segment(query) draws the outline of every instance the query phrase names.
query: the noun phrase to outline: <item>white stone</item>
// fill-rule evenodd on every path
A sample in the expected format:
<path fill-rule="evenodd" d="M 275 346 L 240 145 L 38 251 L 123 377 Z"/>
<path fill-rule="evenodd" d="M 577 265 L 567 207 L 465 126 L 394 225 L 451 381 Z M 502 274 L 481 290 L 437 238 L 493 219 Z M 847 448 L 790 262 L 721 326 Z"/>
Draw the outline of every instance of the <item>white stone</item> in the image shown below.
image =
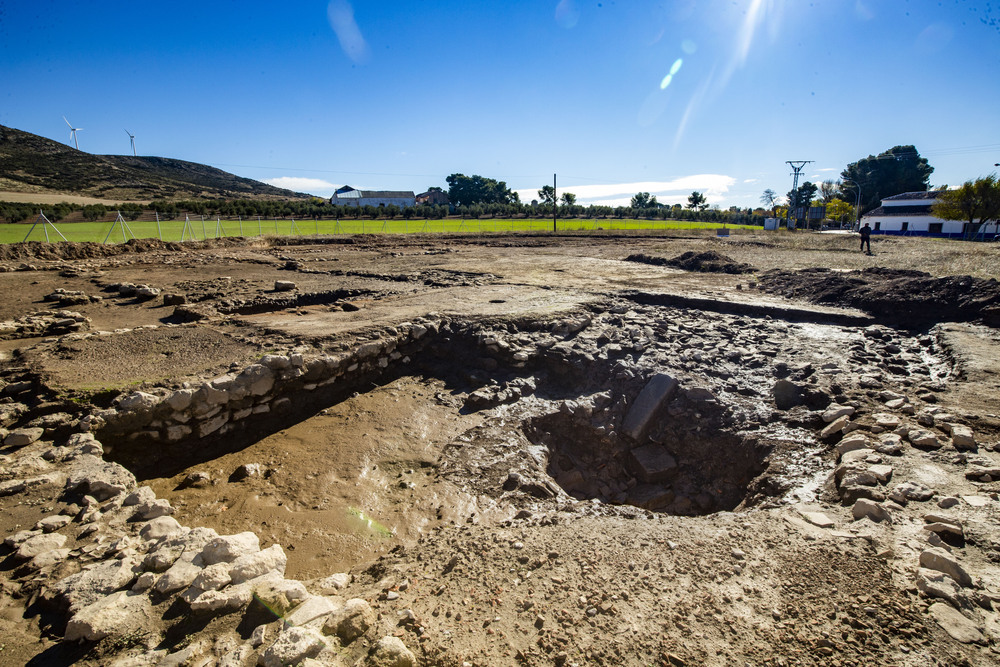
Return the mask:
<path fill-rule="evenodd" d="M 259 539 L 255 533 L 248 531 L 239 534 L 219 537 L 207 543 L 201 553 L 202 562 L 206 565 L 222 562 L 235 562 L 239 557 L 260 552 Z"/>
<path fill-rule="evenodd" d="M 852 514 L 856 520 L 866 517 L 875 522 L 887 521 L 891 521 L 890 515 L 887 509 L 878 503 L 867 499 L 862 498 L 857 500 L 852 508 Z"/>
<path fill-rule="evenodd" d="M 311 596 L 295 607 L 292 611 L 285 615 L 285 622 L 290 625 L 304 625 L 316 619 L 327 615 L 341 608 L 342 604 L 342 599 L 335 599 L 324 596 Z"/>
<path fill-rule="evenodd" d="M 838 458 L 848 452 L 861 449 L 871 449 L 867 436 L 861 433 L 856 433 L 846 436 L 833 448 Z"/>
<path fill-rule="evenodd" d="M 137 391 L 126 396 L 120 400 L 117 407 L 119 411 L 142 413 L 148 412 L 158 405 L 161 399 L 158 396 L 144 392 Z"/>
<path fill-rule="evenodd" d="M 125 497 L 121 504 L 124 506 L 132 506 L 141 504 L 145 502 L 151 502 L 157 499 L 155 493 L 149 486 L 142 486 L 135 489 Z"/>
<path fill-rule="evenodd" d="M 849 417 L 845 415 L 837 417 L 820 431 L 820 438 L 825 439 L 823 440 L 830 438 L 844 430 L 850 422 Z"/>
<path fill-rule="evenodd" d="M 907 433 L 907 438 L 914 446 L 921 447 L 936 448 L 942 446 L 936 435 L 931 431 L 924 429 L 912 429 Z"/>
<path fill-rule="evenodd" d="M 18 547 L 16 551 L 16 557 L 22 560 L 28 560 L 34 558 L 39 555 L 51 550 L 63 547 L 67 540 L 67 536 L 59 533 L 49 533 L 51 534 L 34 535 L 23 541 Z"/>
<path fill-rule="evenodd" d="M 23 428 L 12 431 L 3 439 L 3 445 L 10 447 L 24 447 L 40 439 L 44 433 L 44 429 L 39 427 L 31 427 L 29 428 Z"/>
<path fill-rule="evenodd" d="M 76 611 L 85 607 L 110 594 L 131 584 L 137 576 L 139 557 L 130 555 L 123 558 L 103 561 L 92 568 L 76 573 L 57 582 L 53 587 L 54 591 L 62 595 L 69 603 L 71 611 Z"/>
<path fill-rule="evenodd" d="M 261 654 L 257 664 L 263 667 L 281 667 L 298 664 L 308 658 L 317 657 L 327 645 L 321 634 L 310 628 L 294 627 L 288 627 L 279 634 L 275 642 Z"/>
<path fill-rule="evenodd" d="M 976 450 L 976 441 L 972 429 L 967 426 L 958 424 L 953 424 L 951 430 L 952 443 L 956 450 Z"/>
<path fill-rule="evenodd" d="M 158 540 L 165 537 L 171 537 L 182 533 L 184 529 L 177 520 L 167 516 L 161 516 L 148 521 L 140 530 L 140 537 L 147 541 L 151 541 Z"/>
<path fill-rule="evenodd" d="M 359 598 L 354 598 L 347 601 L 344 605 L 329 616 L 325 622 L 323 629 L 324 633 L 338 636 L 344 644 L 348 644 L 368 631 L 377 622 L 376 614 L 367 601 Z"/>
<path fill-rule="evenodd" d="M 375 647 L 370 661 L 373 666 L 384 667 L 415 667 L 416 663 L 416 659 L 412 652 L 408 650 L 402 640 L 394 636 L 386 636 L 379 640 Z"/>
<path fill-rule="evenodd" d="M 931 605 L 928 610 L 942 628 L 954 639 L 962 643 L 974 643 L 981 644 L 986 642 L 978 626 L 963 615 L 959 611 L 944 603 L 936 603 Z"/>
<path fill-rule="evenodd" d="M 822 414 L 822 418 L 825 422 L 829 423 L 833 422 L 839 418 L 844 416 L 849 417 L 855 413 L 856 409 L 851 406 L 847 406 L 836 404 L 830 404 Z"/>
<path fill-rule="evenodd" d="M 196 597 L 190 604 L 192 611 L 196 613 L 214 614 L 233 611 L 237 610 L 249 604 L 254 594 L 248 585 L 240 585 L 238 586 L 230 586 L 221 590 L 212 590 L 206 591 Z"/>
<path fill-rule="evenodd" d="M 283 575 L 286 567 L 287 557 L 280 545 L 275 544 L 266 549 L 242 555 L 232 562 L 229 572 L 233 582 L 237 584 L 262 576 L 271 571 Z"/>
<path fill-rule="evenodd" d="M 177 559 L 157 581 L 153 588 L 158 592 L 164 594 L 169 594 L 179 591 L 188 587 L 200 573 L 203 568 L 186 559 Z"/>
<path fill-rule="evenodd" d="M 145 594 L 137 594 L 126 591 L 119 591 L 106 596 L 79 610 L 67 623 L 64 638 L 68 641 L 83 639 L 89 641 L 96 641 L 111 635 L 125 635 L 144 627 L 155 620 L 150 600 Z"/>
<path fill-rule="evenodd" d="M 219 589 L 230 584 L 232 579 L 229 573 L 230 567 L 228 563 L 216 563 L 206 567 L 195 577 L 190 586 L 206 591 Z"/>
<path fill-rule="evenodd" d="M 921 567 L 923 567 L 945 573 L 953 579 L 960 585 L 964 587 L 969 587 L 973 584 L 970 576 L 953 555 L 941 548 L 936 547 L 932 547 L 921 552 L 919 562 Z"/>
<path fill-rule="evenodd" d="M 54 515 L 45 518 L 36 523 L 35 528 L 41 530 L 45 533 L 52 533 L 68 525 L 72 521 L 71 517 L 64 515 Z"/>
<path fill-rule="evenodd" d="M 819 512 L 800 511 L 801 516 L 810 523 L 821 528 L 831 528 L 835 527 L 835 523 L 826 514 Z"/>
<path fill-rule="evenodd" d="M 921 567 L 917 569 L 916 578 L 917 589 L 929 597 L 944 599 L 954 605 L 960 604 L 959 599 L 961 588 L 952 578 L 943 572 Z"/>
<path fill-rule="evenodd" d="M 314 586 L 320 594 L 327 594 L 335 592 L 344 588 L 351 583 L 351 575 L 348 573 L 335 573 L 315 582 Z"/>

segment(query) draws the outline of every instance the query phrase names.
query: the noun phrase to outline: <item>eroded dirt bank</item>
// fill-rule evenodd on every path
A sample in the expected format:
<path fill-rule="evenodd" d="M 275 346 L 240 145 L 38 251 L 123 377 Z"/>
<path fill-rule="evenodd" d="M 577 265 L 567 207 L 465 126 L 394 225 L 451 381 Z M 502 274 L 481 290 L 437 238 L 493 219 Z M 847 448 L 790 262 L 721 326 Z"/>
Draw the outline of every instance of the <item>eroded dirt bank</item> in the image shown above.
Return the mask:
<path fill-rule="evenodd" d="M 126 249 L 15 246 L 5 252 L 0 310 L 3 548 L 0 655 L 16 664 L 535 664 L 994 664 L 1000 653 L 1000 486 L 994 281 L 949 276 L 934 247 L 921 275 L 898 272 L 925 248 L 917 238 L 863 261 L 826 237 L 765 235 L 721 241 L 712 238 L 626 237 L 350 238 L 312 244 L 145 245 Z M 859 261 L 883 262 L 855 276 Z"/>

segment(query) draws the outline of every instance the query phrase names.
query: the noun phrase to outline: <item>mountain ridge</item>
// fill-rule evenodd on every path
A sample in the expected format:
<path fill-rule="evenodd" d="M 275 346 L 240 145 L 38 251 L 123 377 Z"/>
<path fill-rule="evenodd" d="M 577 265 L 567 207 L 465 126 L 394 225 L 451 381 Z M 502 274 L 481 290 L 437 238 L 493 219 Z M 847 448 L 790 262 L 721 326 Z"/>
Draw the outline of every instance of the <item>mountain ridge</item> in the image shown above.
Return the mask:
<path fill-rule="evenodd" d="M 95 155 L 31 133 L 0 125 L 0 191 L 32 193 L 69 193 L 111 201 L 164 199 L 169 200 L 194 199 L 308 199 L 310 195 L 276 187 L 203 164 L 173 158 L 147 156 Z"/>

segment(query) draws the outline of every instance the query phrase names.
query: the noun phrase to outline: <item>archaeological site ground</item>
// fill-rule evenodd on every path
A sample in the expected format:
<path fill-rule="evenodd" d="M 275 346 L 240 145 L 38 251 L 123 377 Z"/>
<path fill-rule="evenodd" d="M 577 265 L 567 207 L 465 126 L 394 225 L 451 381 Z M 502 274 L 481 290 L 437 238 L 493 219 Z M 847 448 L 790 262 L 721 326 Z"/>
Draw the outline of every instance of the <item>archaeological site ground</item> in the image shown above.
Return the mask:
<path fill-rule="evenodd" d="M 677 231 L 643 234 L 417 235 L 226 239 L 201 243 L 13 244 L 0 249 L 0 664 L 116 666 L 443 665 L 996 665 L 1000 654 L 1000 246 L 982 243 L 879 236 L 866 256 L 849 234 L 735 233 L 727 238 Z"/>

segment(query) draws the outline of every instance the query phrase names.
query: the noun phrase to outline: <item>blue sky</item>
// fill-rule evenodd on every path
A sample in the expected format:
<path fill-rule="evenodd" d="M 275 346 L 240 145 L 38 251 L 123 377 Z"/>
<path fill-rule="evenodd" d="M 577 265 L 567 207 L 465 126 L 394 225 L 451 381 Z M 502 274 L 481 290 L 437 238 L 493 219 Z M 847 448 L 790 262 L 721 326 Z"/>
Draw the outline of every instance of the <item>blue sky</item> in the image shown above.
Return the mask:
<path fill-rule="evenodd" d="M 557 173 L 559 190 L 575 192 L 581 203 L 625 203 L 637 191 L 652 191 L 662 203 L 685 202 L 691 190 L 703 191 L 714 205 L 756 206 L 765 187 L 785 194 L 793 182 L 785 160 L 812 160 L 802 175 L 815 182 L 834 177 L 849 163 L 899 144 L 914 144 L 935 169 L 930 182 L 951 185 L 992 172 L 1000 157 L 1000 3 L 965 0 L 639 0 L 455 1 L 137 2 L 0 1 L 0 123 L 69 143 L 64 115 L 76 126 L 81 150 L 101 154 L 130 153 L 128 131 L 135 135 L 136 152 L 206 163 L 248 177 L 328 197 L 335 186 L 423 191 L 456 171 L 504 180 L 527 201 Z"/>

